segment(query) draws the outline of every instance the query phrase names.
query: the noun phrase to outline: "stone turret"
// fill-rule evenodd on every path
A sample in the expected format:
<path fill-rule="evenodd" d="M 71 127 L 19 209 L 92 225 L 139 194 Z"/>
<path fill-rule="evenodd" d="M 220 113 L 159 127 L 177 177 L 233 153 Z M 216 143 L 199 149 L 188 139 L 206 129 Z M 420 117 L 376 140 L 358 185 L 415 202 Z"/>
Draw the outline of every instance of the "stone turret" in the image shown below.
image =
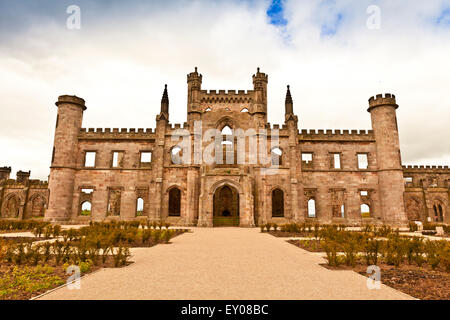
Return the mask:
<path fill-rule="evenodd" d="M 254 102 L 254 106 L 253 113 L 260 113 L 267 114 L 267 93 L 268 75 L 260 72 L 259 66 L 257 69 L 257 73 L 252 76 L 253 83 L 255 95 Z"/>
<path fill-rule="evenodd" d="M 55 104 L 58 108 L 55 133 L 52 161 L 50 169 L 49 189 L 50 193 L 49 206 L 44 219 L 51 221 L 65 221 L 71 219 L 74 184 L 78 146 L 78 137 L 82 124 L 83 113 L 86 109 L 85 102 L 83 99 L 76 96 L 62 95 Z"/>
<path fill-rule="evenodd" d="M 16 174 L 16 181 L 19 183 L 26 184 L 24 183 L 28 182 L 30 177 L 31 171 L 26 172 L 22 171 L 18 171 Z"/>
<path fill-rule="evenodd" d="M 8 167 L 4 166 L 6 167 L 1 167 L 0 170 L 0 181 L 3 180 L 8 180 L 10 178 L 11 168 L 12 167 Z"/>
<path fill-rule="evenodd" d="M 384 215 L 384 219 L 387 223 L 406 224 L 407 220 L 404 205 L 404 184 L 401 160 L 396 110 L 398 106 L 394 95 L 387 93 L 385 95 L 379 94 L 369 99 L 369 106 L 368 111 L 371 115 L 372 126 L 376 143 L 377 162 L 379 182 L 379 194 L 381 202 L 382 211 Z"/>
<path fill-rule="evenodd" d="M 200 113 L 201 111 L 199 108 L 200 98 L 200 94 L 202 82 L 202 75 L 198 73 L 197 68 L 198 67 L 195 67 L 195 71 L 190 73 L 187 75 L 188 93 L 188 111 L 187 109 L 188 115 L 188 120 L 191 113 Z"/>

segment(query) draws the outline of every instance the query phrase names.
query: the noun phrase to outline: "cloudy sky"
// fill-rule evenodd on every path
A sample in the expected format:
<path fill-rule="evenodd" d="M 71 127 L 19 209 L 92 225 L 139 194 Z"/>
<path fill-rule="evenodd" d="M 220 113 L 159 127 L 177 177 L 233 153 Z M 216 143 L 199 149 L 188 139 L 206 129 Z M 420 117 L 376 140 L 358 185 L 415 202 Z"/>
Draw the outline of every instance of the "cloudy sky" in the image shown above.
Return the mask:
<path fill-rule="evenodd" d="M 251 76 L 258 66 L 269 75 L 269 122 L 283 123 L 285 87 L 290 84 L 300 129 L 370 129 L 370 116 L 366 111 L 368 98 L 378 93 L 389 92 L 396 94 L 400 107 L 397 111 L 403 160 L 405 164 L 450 165 L 450 59 L 450 1 L 435 0 L 361 1 L 340 0 L 306 1 L 294 0 L 278 1 L 170 1 L 96 1 L 0 0 L 0 166 L 13 166 L 13 177 L 17 170 L 32 170 L 32 178 L 46 179 L 49 171 L 56 113 L 55 101 L 60 94 L 74 94 L 85 99 L 88 108 L 84 115 L 83 127 L 154 128 L 164 84 L 168 83 L 170 102 L 170 120 L 174 123 L 186 121 L 186 75 L 197 66 L 203 75 L 203 89 L 252 89 Z M 66 26 L 74 22 L 66 8 L 76 4 L 80 9 L 80 29 L 71 29 Z"/>

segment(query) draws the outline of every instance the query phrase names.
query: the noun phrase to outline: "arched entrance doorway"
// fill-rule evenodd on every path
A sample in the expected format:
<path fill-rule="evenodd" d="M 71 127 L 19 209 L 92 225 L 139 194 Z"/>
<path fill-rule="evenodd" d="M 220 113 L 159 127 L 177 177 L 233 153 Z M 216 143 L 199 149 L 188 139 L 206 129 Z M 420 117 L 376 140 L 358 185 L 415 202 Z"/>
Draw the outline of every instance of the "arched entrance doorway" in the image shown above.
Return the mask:
<path fill-rule="evenodd" d="M 235 188 L 228 185 L 224 185 L 216 189 L 213 198 L 213 226 L 239 226 L 239 193 Z"/>

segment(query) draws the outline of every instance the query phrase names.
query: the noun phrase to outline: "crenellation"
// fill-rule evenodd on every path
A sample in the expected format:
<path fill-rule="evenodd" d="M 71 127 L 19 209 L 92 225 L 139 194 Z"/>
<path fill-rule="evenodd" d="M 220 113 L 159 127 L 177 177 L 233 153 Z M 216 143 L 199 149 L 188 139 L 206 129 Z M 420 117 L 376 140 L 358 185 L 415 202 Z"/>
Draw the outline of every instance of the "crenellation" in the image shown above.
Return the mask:
<path fill-rule="evenodd" d="M 97 140 L 120 139 L 136 139 L 141 140 L 150 139 L 154 139 L 154 132 L 152 128 L 104 128 L 87 128 L 89 129 L 81 128 L 78 135 L 78 139 L 83 140 L 88 140 L 92 139 Z"/>
<path fill-rule="evenodd" d="M 449 166 L 435 165 L 403 165 L 402 168 L 404 172 L 418 172 L 416 173 L 425 172 L 423 173 L 430 172 L 437 172 L 437 173 L 441 172 L 450 173 Z"/>
<path fill-rule="evenodd" d="M 323 141 L 374 141 L 374 136 L 372 130 L 350 130 L 346 129 L 342 130 L 338 129 L 321 129 L 317 130 L 313 129 L 302 129 L 299 136 L 300 140 Z"/>

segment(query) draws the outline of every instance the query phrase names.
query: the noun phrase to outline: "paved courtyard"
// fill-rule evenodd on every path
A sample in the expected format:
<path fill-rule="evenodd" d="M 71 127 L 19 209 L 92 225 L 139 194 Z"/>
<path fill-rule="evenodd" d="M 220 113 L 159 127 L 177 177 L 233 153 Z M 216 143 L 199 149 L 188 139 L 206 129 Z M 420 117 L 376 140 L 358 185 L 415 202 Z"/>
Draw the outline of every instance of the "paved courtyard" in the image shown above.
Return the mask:
<path fill-rule="evenodd" d="M 69 290 L 66 286 L 41 297 L 41 299 L 411 299 L 411 297 L 383 285 L 380 290 L 369 290 L 366 285 L 366 278 L 352 271 L 332 271 L 318 265 L 324 261 L 321 256 L 298 248 L 288 243 L 283 239 L 260 233 L 258 228 L 193 228 L 194 233 L 186 233 L 172 239 L 172 244 L 160 245 L 150 248 L 133 248 L 131 260 L 135 263 L 123 268 L 107 268 L 83 277 L 81 281 L 81 289 Z"/>

